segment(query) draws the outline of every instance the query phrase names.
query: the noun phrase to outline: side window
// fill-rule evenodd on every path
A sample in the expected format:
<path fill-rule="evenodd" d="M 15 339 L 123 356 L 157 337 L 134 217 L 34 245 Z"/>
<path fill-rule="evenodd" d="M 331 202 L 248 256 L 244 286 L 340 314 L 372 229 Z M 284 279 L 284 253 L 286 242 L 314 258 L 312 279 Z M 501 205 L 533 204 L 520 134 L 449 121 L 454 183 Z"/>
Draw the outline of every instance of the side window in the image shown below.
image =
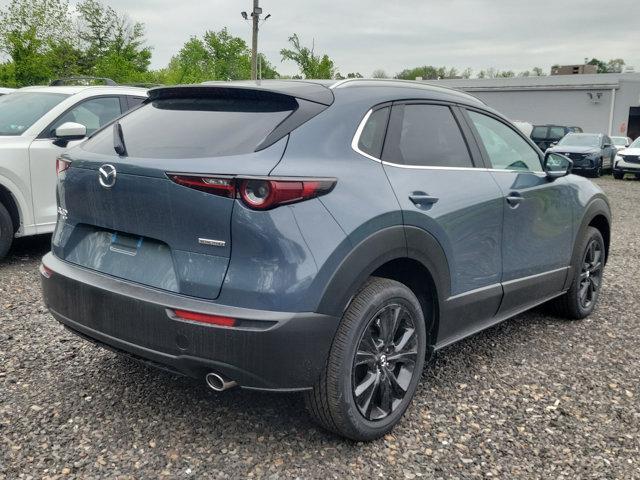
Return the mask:
<path fill-rule="evenodd" d="M 541 171 L 542 167 L 538 153 L 522 138 L 513 129 L 489 116 L 471 111 L 467 111 L 484 145 L 493 168 L 498 169 L 532 171 Z"/>
<path fill-rule="evenodd" d="M 563 138 L 567 132 L 565 132 L 565 128 L 563 127 L 550 127 L 549 132 L 548 138 L 555 141 L 559 140 Z"/>
<path fill-rule="evenodd" d="M 138 106 L 143 103 L 146 99 L 146 97 L 128 96 L 126 97 L 127 101 L 128 109 L 132 109 Z"/>
<path fill-rule="evenodd" d="M 389 106 L 373 111 L 369 117 L 360 135 L 358 145 L 358 149 L 376 158 L 380 158 L 389 115 Z"/>
<path fill-rule="evenodd" d="M 117 117 L 121 115 L 120 97 L 102 97 L 83 101 L 64 114 L 53 124 L 50 130 L 52 131 L 61 125 L 67 122 L 73 122 L 81 124 L 85 126 L 87 130 L 87 135 L 90 135 L 97 130 Z"/>
<path fill-rule="evenodd" d="M 391 118 L 391 124 L 386 138 L 383 156 L 383 160 L 394 163 L 419 166 L 458 167 L 473 167 L 471 157 L 465 141 L 458 125 L 449 107 L 441 105 L 409 104 L 394 106 Z"/>
<path fill-rule="evenodd" d="M 610 137 L 606 136 L 604 136 L 602 141 L 602 145 L 611 145 L 612 143 L 612 141 Z"/>
<path fill-rule="evenodd" d="M 531 134 L 531 138 L 538 140 L 546 139 L 547 138 L 548 128 L 546 127 L 534 127 Z"/>

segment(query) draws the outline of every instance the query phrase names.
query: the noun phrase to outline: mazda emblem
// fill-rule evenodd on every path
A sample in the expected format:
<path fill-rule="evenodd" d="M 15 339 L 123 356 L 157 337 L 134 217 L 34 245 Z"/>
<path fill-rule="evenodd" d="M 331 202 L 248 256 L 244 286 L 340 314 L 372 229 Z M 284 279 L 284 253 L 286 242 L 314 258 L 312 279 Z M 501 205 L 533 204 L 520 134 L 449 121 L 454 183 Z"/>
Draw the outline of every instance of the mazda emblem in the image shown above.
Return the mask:
<path fill-rule="evenodd" d="M 110 188 L 114 186 L 116 182 L 116 173 L 117 175 L 116 168 L 112 165 L 106 164 L 99 168 L 99 184 L 105 188 Z"/>

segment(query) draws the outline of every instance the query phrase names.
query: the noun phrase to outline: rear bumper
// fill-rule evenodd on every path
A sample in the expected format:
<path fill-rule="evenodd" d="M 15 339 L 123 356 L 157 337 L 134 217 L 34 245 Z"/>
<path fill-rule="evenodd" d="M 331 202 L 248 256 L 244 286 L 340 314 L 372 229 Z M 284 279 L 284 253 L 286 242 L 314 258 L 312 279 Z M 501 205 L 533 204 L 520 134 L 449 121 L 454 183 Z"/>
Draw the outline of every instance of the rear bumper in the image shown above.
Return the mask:
<path fill-rule="evenodd" d="M 220 305 L 124 281 L 67 263 L 49 253 L 43 259 L 43 265 L 54 273 L 48 278 L 41 274 L 44 301 L 53 316 L 67 328 L 104 346 L 133 356 L 155 366 L 202 380 L 209 371 L 223 374 L 245 388 L 288 391 L 305 390 L 312 387 L 324 366 L 339 320 L 334 317 L 313 313 L 295 313 L 254 310 Z M 231 317 L 239 319 L 239 327 L 223 327 L 208 325 L 177 319 L 171 312 L 177 309 Z"/>

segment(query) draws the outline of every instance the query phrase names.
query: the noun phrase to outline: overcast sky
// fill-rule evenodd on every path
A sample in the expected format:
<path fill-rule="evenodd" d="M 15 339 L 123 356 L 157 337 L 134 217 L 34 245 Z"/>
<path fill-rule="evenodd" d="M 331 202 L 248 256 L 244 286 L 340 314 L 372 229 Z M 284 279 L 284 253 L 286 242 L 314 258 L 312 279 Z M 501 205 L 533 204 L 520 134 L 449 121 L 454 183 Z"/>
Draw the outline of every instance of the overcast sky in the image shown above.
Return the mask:
<path fill-rule="evenodd" d="M 585 57 L 606 59 L 620 57 L 640 71 L 640 0 L 617 0 L 613 2 L 597 0 L 340 0 L 260 0 L 265 13 L 273 14 L 260 30 L 260 49 L 282 74 L 296 74 L 298 69 L 289 62 L 281 63 L 279 50 L 287 45 L 287 37 L 297 32 L 305 45 L 315 40 L 316 53 L 329 53 L 341 73 L 360 72 L 366 77 L 379 67 L 392 75 L 405 68 L 423 65 L 469 67 L 477 71 L 488 67 L 518 71 L 541 65 L 547 72 L 552 64 L 581 63 Z M 250 24 L 241 19 L 240 11 L 251 9 L 252 0 L 105 0 L 114 8 L 145 24 L 149 46 L 153 47 L 152 68 L 164 67 L 190 36 L 227 27 L 250 44 Z"/>

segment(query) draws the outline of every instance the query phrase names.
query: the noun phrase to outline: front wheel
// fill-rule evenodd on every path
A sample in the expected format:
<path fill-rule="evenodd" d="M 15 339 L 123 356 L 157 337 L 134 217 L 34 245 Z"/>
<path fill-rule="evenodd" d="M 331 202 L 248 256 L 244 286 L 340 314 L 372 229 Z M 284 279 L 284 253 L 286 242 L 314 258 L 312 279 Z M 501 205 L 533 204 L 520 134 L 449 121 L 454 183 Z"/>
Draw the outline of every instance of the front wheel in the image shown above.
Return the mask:
<path fill-rule="evenodd" d="M 624 177 L 624 172 L 620 171 L 613 170 L 613 178 L 618 180 L 622 180 Z"/>
<path fill-rule="evenodd" d="M 369 441 L 383 436 L 397 424 L 408 407 L 415 393 L 424 365 L 426 354 L 426 326 L 420 302 L 409 288 L 394 280 L 372 277 L 357 294 L 342 318 L 331 349 L 325 370 L 311 392 L 306 393 L 306 405 L 311 415 L 321 426 L 338 434 L 357 441 Z"/>
<path fill-rule="evenodd" d="M 14 233 L 13 223 L 11 218 L 7 210 L 1 202 L 0 205 L 0 259 L 4 258 L 8 252 L 10 247 L 13 241 Z"/>
<path fill-rule="evenodd" d="M 601 158 L 597 166 L 594 170 L 593 175 L 594 178 L 600 178 L 602 175 L 602 171 L 603 161 Z"/>
<path fill-rule="evenodd" d="M 577 264 L 573 266 L 573 281 L 568 291 L 550 303 L 556 314 L 569 319 L 583 319 L 592 313 L 598 301 L 602 284 L 606 253 L 604 240 L 599 230 L 593 227 L 588 227 L 586 235 L 578 247 L 580 254 Z"/>

